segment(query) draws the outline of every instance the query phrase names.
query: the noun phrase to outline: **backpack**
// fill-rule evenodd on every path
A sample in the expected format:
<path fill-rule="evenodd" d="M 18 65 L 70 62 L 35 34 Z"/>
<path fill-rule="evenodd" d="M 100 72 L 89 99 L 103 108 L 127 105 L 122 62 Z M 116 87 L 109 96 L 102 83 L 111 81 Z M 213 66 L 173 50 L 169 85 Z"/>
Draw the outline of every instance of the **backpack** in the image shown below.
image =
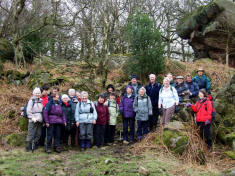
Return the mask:
<path fill-rule="evenodd" d="M 108 107 L 110 107 L 110 100 L 108 100 Z M 115 104 L 116 106 L 115 105 L 116 110 L 116 114 L 117 112 L 117 103 Z M 113 107 L 113 106 L 112 105 L 112 107 Z"/>
<path fill-rule="evenodd" d="M 173 95 L 173 89 L 171 85 L 170 88 L 170 89 Z M 161 93 L 162 93 L 163 87 L 161 87 L 160 92 Z"/>
<path fill-rule="evenodd" d="M 149 111 L 149 104 L 148 100 L 149 102 L 148 97 L 147 95 L 146 99 L 147 97 L 147 101 L 148 113 Z M 137 108 L 138 106 L 138 96 L 136 97 L 137 99 Z"/>
<path fill-rule="evenodd" d="M 212 105 L 212 113 L 211 114 L 212 120 L 214 120 L 216 116 L 216 111 L 214 107 L 213 102 L 214 101 L 210 100 Z M 208 99 L 205 104 L 206 107 L 205 108 L 206 112 L 207 110 L 207 105 Z"/>
<path fill-rule="evenodd" d="M 28 118 L 27 111 L 28 103 L 29 101 L 24 105 L 23 112 L 22 116 L 26 118 Z M 32 107 L 33 108 L 35 104 L 35 99 L 32 99 L 33 102 Z"/>
<path fill-rule="evenodd" d="M 90 113 L 93 113 L 94 111 L 93 107 L 92 107 L 91 103 L 87 103 L 90 104 Z M 81 102 L 79 102 L 79 109 L 81 109 Z M 80 113 L 81 115 L 81 112 Z"/>

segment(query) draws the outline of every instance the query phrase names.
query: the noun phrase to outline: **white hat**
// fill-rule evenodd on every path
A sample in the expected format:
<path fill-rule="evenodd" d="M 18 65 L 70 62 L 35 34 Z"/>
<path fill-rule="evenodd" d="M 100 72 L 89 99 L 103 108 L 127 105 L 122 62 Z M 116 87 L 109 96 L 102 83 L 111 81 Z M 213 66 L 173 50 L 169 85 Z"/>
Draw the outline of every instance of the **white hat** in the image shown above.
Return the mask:
<path fill-rule="evenodd" d="M 33 91 L 33 95 L 37 94 L 37 93 L 41 94 L 41 92 L 40 88 L 36 87 Z"/>

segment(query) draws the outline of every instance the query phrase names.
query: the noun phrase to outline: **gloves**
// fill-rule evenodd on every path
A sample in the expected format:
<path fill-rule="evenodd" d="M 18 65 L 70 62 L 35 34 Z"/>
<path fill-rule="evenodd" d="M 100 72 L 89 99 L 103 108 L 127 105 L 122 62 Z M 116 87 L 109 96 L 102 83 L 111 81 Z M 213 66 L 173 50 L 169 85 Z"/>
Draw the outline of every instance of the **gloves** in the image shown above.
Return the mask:
<path fill-rule="evenodd" d="M 187 108 L 192 106 L 192 104 L 191 103 L 187 103 L 185 106 L 186 108 L 187 106 Z"/>
<path fill-rule="evenodd" d="M 37 121 L 38 120 L 34 117 L 31 119 L 33 123 L 36 123 Z"/>
<path fill-rule="evenodd" d="M 209 125 L 210 123 L 209 119 L 208 121 L 207 119 L 205 122 L 205 125 Z"/>

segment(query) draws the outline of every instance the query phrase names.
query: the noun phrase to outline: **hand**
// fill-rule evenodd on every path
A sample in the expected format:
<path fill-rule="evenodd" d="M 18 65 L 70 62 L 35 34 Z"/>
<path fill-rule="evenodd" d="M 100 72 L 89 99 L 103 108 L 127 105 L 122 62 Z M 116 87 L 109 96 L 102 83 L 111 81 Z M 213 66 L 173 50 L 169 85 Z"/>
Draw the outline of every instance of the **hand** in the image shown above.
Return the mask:
<path fill-rule="evenodd" d="M 189 95 L 192 96 L 192 94 L 193 93 L 189 92 Z"/>
<path fill-rule="evenodd" d="M 32 120 L 34 124 L 35 122 L 36 124 L 37 120 L 34 116 L 31 120 Z"/>
<path fill-rule="evenodd" d="M 76 126 L 79 127 L 79 122 L 76 122 Z"/>
<path fill-rule="evenodd" d="M 186 108 L 187 106 L 187 108 L 192 106 L 192 104 L 191 103 L 187 103 L 185 106 Z"/>
<path fill-rule="evenodd" d="M 210 124 L 210 120 L 206 120 L 205 122 L 205 126 L 206 125 Z"/>
<path fill-rule="evenodd" d="M 95 121 L 94 119 L 93 124 L 96 124 L 96 120 Z"/>
<path fill-rule="evenodd" d="M 46 123 L 46 127 L 49 127 L 50 126 L 49 123 Z"/>
<path fill-rule="evenodd" d="M 158 108 L 161 109 L 161 104 L 160 105 L 159 103 Z"/>
<path fill-rule="evenodd" d="M 180 94 L 184 96 L 186 94 L 184 93 Z"/>
<path fill-rule="evenodd" d="M 67 126 L 67 123 L 64 123 L 65 126 Z"/>
<path fill-rule="evenodd" d="M 177 107 L 179 104 L 179 102 L 174 103 L 176 104 Z"/>

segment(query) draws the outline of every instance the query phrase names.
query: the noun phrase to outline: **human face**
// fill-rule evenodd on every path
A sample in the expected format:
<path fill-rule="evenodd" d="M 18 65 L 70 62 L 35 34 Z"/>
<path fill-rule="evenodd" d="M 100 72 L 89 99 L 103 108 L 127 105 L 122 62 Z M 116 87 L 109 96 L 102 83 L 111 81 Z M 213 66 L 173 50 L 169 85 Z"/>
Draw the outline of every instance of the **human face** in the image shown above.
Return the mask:
<path fill-rule="evenodd" d="M 204 98 L 204 94 L 201 92 L 200 91 L 198 95 L 200 99 L 203 99 Z"/>
<path fill-rule="evenodd" d="M 131 81 L 132 85 L 136 85 L 137 84 L 137 80 L 138 79 L 135 78 L 131 79 Z"/>
<path fill-rule="evenodd" d="M 59 95 L 56 95 L 53 99 L 53 100 L 58 101 L 59 101 Z"/>
<path fill-rule="evenodd" d="M 98 102 L 102 104 L 104 103 L 104 98 L 100 97 L 99 97 Z"/>
<path fill-rule="evenodd" d="M 169 83 L 170 85 L 169 81 L 164 80 L 163 85 L 164 83 L 164 87 L 169 87 Z"/>
<path fill-rule="evenodd" d="M 145 92 L 144 90 L 140 89 L 139 92 L 140 96 L 144 96 Z"/>
<path fill-rule="evenodd" d="M 38 98 L 42 97 L 41 96 L 41 93 L 35 93 L 35 97 Z"/>
<path fill-rule="evenodd" d="M 173 80 L 173 76 L 170 74 L 168 74 L 167 77 L 171 82 Z"/>
<path fill-rule="evenodd" d="M 203 75 L 203 71 L 198 71 L 198 75 L 201 76 Z"/>
<path fill-rule="evenodd" d="M 52 92 L 55 94 L 59 94 L 59 91 L 57 89 L 53 89 Z"/>
<path fill-rule="evenodd" d="M 177 79 L 177 83 L 179 84 L 183 83 L 183 79 Z"/>
<path fill-rule="evenodd" d="M 76 92 L 76 98 L 79 99 L 81 95 L 80 94 L 79 92 Z"/>
<path fill-rule="evenodd" d="M 69 98 L 67 97 L 63 98 L 62 100 L 64 103 L 68 103 L 69 102 Z"/>
<path fill-rule="evenodd" d="M 49 94 L 49 90 L 43 90 L 42 92 L 42 96 L 47 96 Z"/>
<path fill-rule="evenodd" d="M 83 95 L 82 97 L 82 101 L 85 102 L 87 101 L 88 97 L 88 95 Z"/>
<path fill-rule="evenodd" d="M 72 97 L 76 96 L 75 95 L 75 93 L 73 92 L 69 92 L 69 96 Z"/>
<path fill-rule="evenodd" d="M 192 82 L 192 77 L 191 76 L 187 76 L 186 80 L 188 81 L 186 82 Z"/>
<path fill-rule="evenodd" d="M 111 100 L 115 101 L 116 99 L 116 97 L 114 96 L 110 96 L 110 100 Z"/>
<path fill-rule="evenodd" d="M 131 94 L 132 93 L 132 89 L 131 88 L 127 88 L 126 90 L 127 94 Z"/>
<path fill-rule="evenodd" d="M 108 92 L 111 93 L 113 92 L 113 88 L 109 87 L 111 88 L 108 88 Z"/>
<path fill-rule="evenodd" d="M 155 82 L 156 77 L 152 75 L 153 76 L 149 76 L 151 77 L 149 78 L 151 83 L 154 84 Z"/>

